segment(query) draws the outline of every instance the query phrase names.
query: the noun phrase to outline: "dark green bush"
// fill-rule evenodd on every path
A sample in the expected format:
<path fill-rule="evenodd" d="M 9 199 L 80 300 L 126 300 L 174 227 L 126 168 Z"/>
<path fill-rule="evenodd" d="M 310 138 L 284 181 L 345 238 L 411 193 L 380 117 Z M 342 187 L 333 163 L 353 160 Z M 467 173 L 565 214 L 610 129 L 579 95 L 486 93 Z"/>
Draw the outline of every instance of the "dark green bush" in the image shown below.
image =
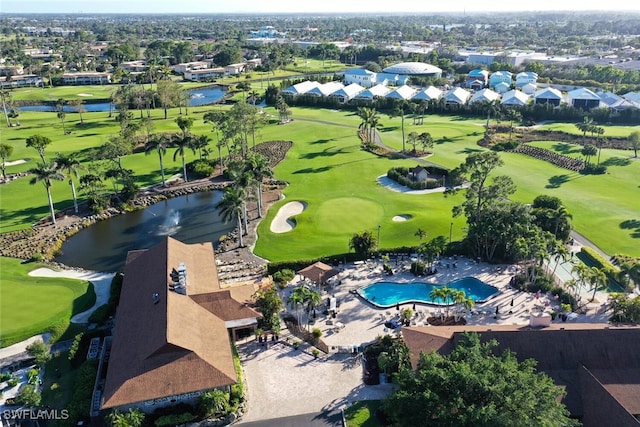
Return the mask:
<path fill-rule="evenodd" d="M 424 275 L 426 268 L 426 266 L 424 262 L 419 261 L 415 261 L 411 263 L 410 272 L 416 276 L 420 276 Z"/>
<path fill-rule="evenodd" d="M 206 178 L 212 176 L 215 172 L 215 162 L 212 160 L 198 159 L 190 162 L 186 165 L 189 176 L 193 178 Z"/>
<path fill-rule="evenodd" d="M 107 320 L 111 313 L 111 308 L 109 304 L 104 304 L 95 309 L 95 310 L 88 318 L 89 323 L 103 324 Z"/>

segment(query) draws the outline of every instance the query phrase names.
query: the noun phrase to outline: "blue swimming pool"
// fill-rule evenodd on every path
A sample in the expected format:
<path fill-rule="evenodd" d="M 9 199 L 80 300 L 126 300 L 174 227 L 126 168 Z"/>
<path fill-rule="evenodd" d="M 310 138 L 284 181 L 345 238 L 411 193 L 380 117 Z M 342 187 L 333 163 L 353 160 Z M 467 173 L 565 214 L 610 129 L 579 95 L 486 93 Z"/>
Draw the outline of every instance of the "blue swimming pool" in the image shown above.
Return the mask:
<path fill-rule="evenodd" d="M 437 305 L 445 305 L 443 301 L 433 301 L 429 296 L 433 289 L 444 285 L 420 282 L 412 283 L 383 282 L 378 282 L 362 288 L 358 291 L 361 296 L 373 304 L 380 307 L 386 308 L 394 306 L 397 304 L 416 303 L 425 303 Z M 493 296 L 498 294 L 499 290 L 495 287 L 484 282 L 474 277 L 467 277 L 447 283 L 446 286 L 450 288 L 462 290 L 477 303 L 484 302 Z"/>

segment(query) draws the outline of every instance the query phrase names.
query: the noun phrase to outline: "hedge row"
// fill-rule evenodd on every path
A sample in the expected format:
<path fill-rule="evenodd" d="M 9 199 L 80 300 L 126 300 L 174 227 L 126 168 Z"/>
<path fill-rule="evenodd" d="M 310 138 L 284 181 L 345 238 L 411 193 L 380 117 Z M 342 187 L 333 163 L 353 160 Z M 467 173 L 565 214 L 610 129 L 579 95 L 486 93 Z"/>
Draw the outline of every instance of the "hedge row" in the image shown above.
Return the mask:
<path fill-rule="evenodd" d="M 625 287 L 621 285 L 619 279 L 620 272 L 611 262 L 607 260 L 603 257 L 596 251 L 590 247 L 583 246 L 580 252 L 586 260 L 586 264 L 596 267 L 604 272 L 608 279 L 612 282 L 624 289 Z"/>
<path fill-rule="evenodd" d="M 283 269 L 290 269 L 294 271 L 297 271 L 314 263 L 319 261 L 329 265 L 338 265 L 339 262 L 343 262 L 347 263 L 365 259 L 359 254 L 353 253 L 346 253 L 327 256 L 319 258 L 272 262 L 267 265 L 267 273 L 271 275 Z M 402 247 L 390 248 L 378 251 L 372 252 L 368 258 L 375 257 L 382 254 L 393 253 L 400 253 L 407 254 L 415 252 L 417 248 L 413 247 L 404 246 Z"/>

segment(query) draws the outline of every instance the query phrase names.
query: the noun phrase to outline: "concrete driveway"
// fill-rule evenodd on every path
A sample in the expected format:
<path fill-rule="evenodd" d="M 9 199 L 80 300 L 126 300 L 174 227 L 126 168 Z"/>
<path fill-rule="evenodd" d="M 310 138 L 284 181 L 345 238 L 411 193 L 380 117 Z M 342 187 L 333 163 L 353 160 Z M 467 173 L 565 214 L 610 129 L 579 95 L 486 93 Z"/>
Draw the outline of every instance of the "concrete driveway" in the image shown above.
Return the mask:
<path fill-rule="evenodd" d="M 367 386 L 362 381 L 362 366 L 359 360 L 348 354 L 333 354 L 326 356 L 321 356 L 317 359 L 302 350 L 295 350 L 287 343 L 274 343 L 268 349 L 255 342 L 249 342 L 238 347 L 245 373 L 247 388 L 247 412 L 243 418 L 242 423 L 267 420 L 305 414 L 333 412 L 355 401 L 364 400 L 381 399 L 392 391 L 391 385 Z"/>

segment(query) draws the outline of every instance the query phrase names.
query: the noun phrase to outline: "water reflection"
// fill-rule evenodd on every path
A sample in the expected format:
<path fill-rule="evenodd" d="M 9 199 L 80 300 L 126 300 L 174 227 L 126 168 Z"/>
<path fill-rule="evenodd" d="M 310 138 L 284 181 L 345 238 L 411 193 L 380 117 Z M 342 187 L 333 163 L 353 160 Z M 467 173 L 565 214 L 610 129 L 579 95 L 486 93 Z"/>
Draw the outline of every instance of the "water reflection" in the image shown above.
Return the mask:
<path fill-rule="evenodd" d="M 99 271 L 122 271 L 128 250 L 146 249 L 156 244 L 168 235 L 186 243 L 217 242 L 221 236 L 230 232 L 236 225 L 235 221 L 224 224 L 215 206 L 221 199 L 222 195 L 220 191 L 207 192 L 192 194 L 162 201 L 145 209 L 114 217 L 97 223 L 79 232 L 67 240 L 62 247 L 63 253 L 54 260 L 64 264 Z"/>
<path fill-rule="evenodd" d="M 208 87 L 204 87 L 187 91 L 191 95 L 187 106 L 194 107 L 212 104 L 221 100 L 226 92 L 218 86 L 212 86 Z M 87 112 L 108 112 L 111 110 L 115 111 L 115 106 L 107 102 L 100 102 L 94 103 L 90 102 L 86 102 L 82 105 Z M 29 105 L 20 107 L 19 111 L 57 112 L 56 106 L 52 105 Z M 65 104 L 62 111 L 69 113 L 77 113 L 77 108 Z"/>

